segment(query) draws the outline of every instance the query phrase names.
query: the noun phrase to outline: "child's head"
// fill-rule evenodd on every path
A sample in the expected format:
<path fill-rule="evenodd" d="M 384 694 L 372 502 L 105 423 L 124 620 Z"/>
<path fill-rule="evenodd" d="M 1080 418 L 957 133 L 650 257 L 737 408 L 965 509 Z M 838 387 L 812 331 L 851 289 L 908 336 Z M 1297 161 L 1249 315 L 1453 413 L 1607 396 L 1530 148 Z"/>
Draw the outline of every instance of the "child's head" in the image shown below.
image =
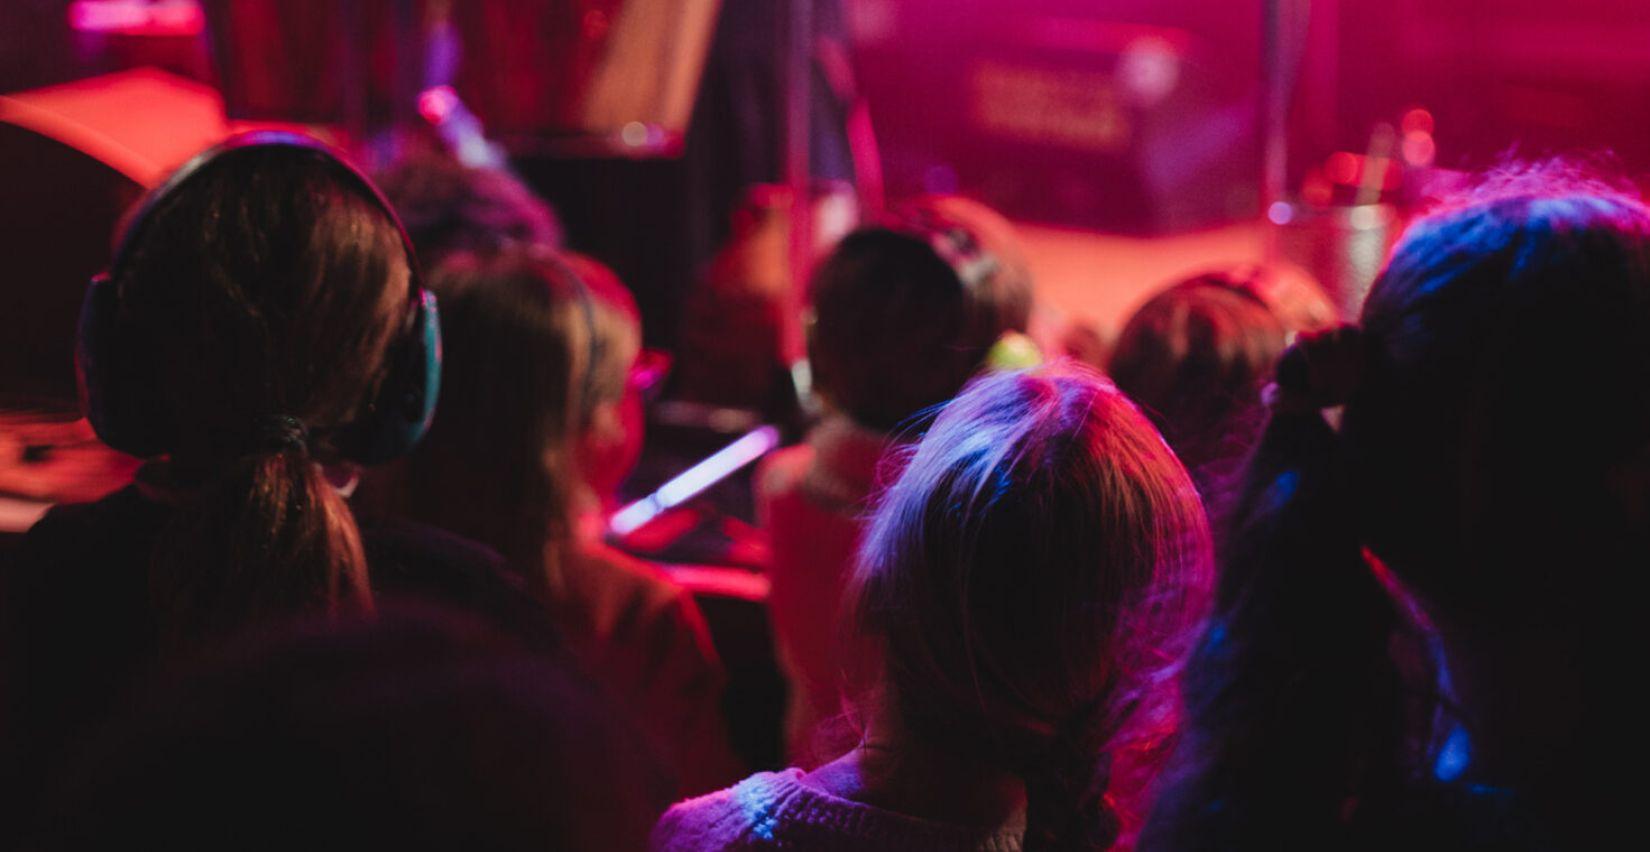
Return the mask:
<path fill-rule="evenodd" d="M 1100 796 L 1127 801 L 1150 769 L 1152 740 L 1173 729 L 1174 699 L 1170 681 L 1186 636 L 1200 615 L 1211 574 L 1209 538 L 1202 508 L 1187 474 L 1147 420 L 1111 385 L 1085 368 L 1063 365 L 980 378 L 945 408 L 880 503 L 868 531 L 852 593 L 857 630 L 881 650 L 880 695 L 910 737 L 1026 778 L 1034 831 L 1064 835 L 1101 809 Z"/>
<path fill-rule="evenodd" d="M 913 416 L 952 397 L 980 369 L 991 349 L 1006 332 L 1026 330 L 1031 297 L 1029 281 L 1011 264 L 992 252 L 980 234 L 961 218 L 928 207 L 914 206 L 885 225 L 860 229 L 845 237 L 814 273 L 810 294 L 813 312 L 808 348 L 816 387 L 832 406 L 865 427 L 892 432 Z"/>
<path fill-rule="evenodd" d="M 1128 321 L 1108 364 L 1108 373 L 1124 392 L 1149 415 L 1202 486 L 1211 484 L 1203 474 L 1218 474 L 1208 468 L 1242 458 L 1264 421 L 1259 408 L 1261 392 L 1286 344 L 1286 330 L 1244 273 L 1213 272 L 1192 277 L 1172 286 L 1147 301 Z"/>
<path fill-rule="evenodd" d="M 494 256 L 457 255 L 433 272 L 430 285 L 442 298 L 445 366 L 443 399 L 428 438 L 410 460 L 405 509 L 415 518 L 485 542 L 528 570 L 547 564 L 546 547 L 569 541 L 571 520 L 586 483 L 587 463 L 580 451 L 592 447 L 622 452 L 630 439 L 622 413 L 627 377 L 640 341 L 633 309 L 617 280 L 591 261 L 537 251 L 516 251 Z"/>
<path fill-rule="evenodd" d="M 190 165 L 150 199 L 130 225 L 108 276 L 90 291 L 81 342 L 90 416 L 102 437 L 131 453 L 168 456 L 173 479 L 194 496 L 183 503 L 155 558 L 156 598 L 179 632 L 230 629 L 250 613 L 366 599 L 366 578 L 354 521 L 317 464 L 374 458 L 368 424 L 385 425 L 401 411 L 380 411 L 386 387 L 410 378 L 393 368 L 426 342 L 415 330 L 422 313 L 403 236 L 393 215 L 362 177 L 320 147 L 287 136 L 240 139 Z M 422 430 L 422 410 L 403 426 L 408 439 Z M 417 366 L 426 375 L 434 364 L 421 358 Z"/>

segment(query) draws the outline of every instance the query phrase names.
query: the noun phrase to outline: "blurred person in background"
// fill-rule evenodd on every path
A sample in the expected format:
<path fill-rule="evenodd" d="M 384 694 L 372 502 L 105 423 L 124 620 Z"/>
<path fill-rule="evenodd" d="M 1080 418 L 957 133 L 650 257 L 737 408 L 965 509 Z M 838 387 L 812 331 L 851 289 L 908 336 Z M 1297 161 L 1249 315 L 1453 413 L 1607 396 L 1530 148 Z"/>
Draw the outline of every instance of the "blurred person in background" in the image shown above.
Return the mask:
<path fill-rule="evenodd" d="M 444 399 L 427 438 L 412 456 L 365 481 L 358 502 L 370 513 L 409 518 L 473 538 L 498 550 L 543 604 L 580 660 L 637 720 L 676 771 L 685 793 L 709 790 L 737 775 L 720 706 L 724 675 L 701 614 L 690 595 L 658 569 L 602 544 L 602 503 L 633 460 L 642 435 L 629 380 L 639 350 L 640 328 L 633 301 L 614 275 L 591 260 L 520 246 L 494 255 L 452 254 L 431 275 L 431 286 L 442 298 L 446 369 Z"/>
<path fill-rule="evenodd" d="M 816 269 L 810 286 L 811 312 L 808 345 L 815 389 L 827 413 L 802 444 L 773 454 L 763 461 L 755 479 L 759 521 L 772 538 L 771 609 L 780 659 L 792 688 L 786 731 L 792 763 L 810 765 L 823 755 L 815 749 L 821 724 L 840 715 L 845 658 L 837 642 L 840 603 L 885 452 L 921 434 L 922 416 L 950 399 L 982 368 L 1006 336 L 1023 332 L 1030 312 L 1031 286 L 1022 268 L 996 256 L 972 221 L 952 214 L 949 199 L 925 199 L 892 218 L 886 226 L 865 227 L 846 236 Z"/>
<path fill-rule="evenodd" d="M 1106 367 L 1108 375 L 1153 420 L 1192 475 L 1206 503 L 1215 504 L 1257 439 L 1266 418 L 1260 395 L 1289 339 L 1285 328 L 1256 288 L 1252 271 L 1202 273 L 1175 284 L 1150 299 L 1129 318 Z"/>
<path fill-rule="evenodd" d="M 1178 697 L 1173 676 L 1201 617 L 1212 580 L 1209 536 L 1201 505 L 1188 476 L 1151 425 L 1115 388 L 1085 367 L 1060 365 L 983 376 L 943 409 L 876 507 L 853 576 L 844 622 L 855 646 L 852 698 L 857 742 L 823 767 L 758 774 L 728 790 L 679 804 L 663 816 L 651 840 L 654 849 L 676 852 L 753 848 L 899 850 L 1108 849 L 1137 832 L 1152 784 L 1177 727 Z"/>

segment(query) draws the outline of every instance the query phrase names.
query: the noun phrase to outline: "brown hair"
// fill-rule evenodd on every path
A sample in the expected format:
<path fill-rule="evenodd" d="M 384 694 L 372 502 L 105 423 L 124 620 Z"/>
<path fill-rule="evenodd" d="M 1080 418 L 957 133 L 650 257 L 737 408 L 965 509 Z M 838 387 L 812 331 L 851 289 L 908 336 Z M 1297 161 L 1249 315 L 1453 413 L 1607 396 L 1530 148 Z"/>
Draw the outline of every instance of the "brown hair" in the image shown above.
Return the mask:
<path fill-rule="evenodd" d="M 248 619 L 298 609 L 370 608 L 371 599 L 359 533 L 349 508 L 316 463 L 337 460 L 328 432 L 355 419 L 380 382 L 387 349 L 407 318 L 409 265 L 397 224 L 324 153 L 294 146 L 271 146 L 238 151 L 204 166 L 147 212 L 141 240 L 121 263 L 111 284 L 120 287 L 119 327 L 133 357 L 144 361 L 154 386 L 141 389 L 176 433 L 167 471 L 185 495 L 152 554 L 151 589 L 166 632 L 176 639 L 231 630 Z"/>
<path fill-rule="evenodd" d="M 837 408 L 865 427 L 891 432 L 913 416 L 953 397 L 980 368 L 989 350 L 1006 331 L 1025 331 L 1030 311 L 1030 282 L 1015 265 L 999 258 L 971 223 L 929 203 L 910 207 L 886 225 L 861 229 L 848 235 L 816 270 L 810 287 L 814 321 L 809 336 L 809 354 L 817 389 Z M 959 270 L 936 243 L 959 241 L 977 256 L 962 261 L 977 267 L 973 272 Z"/>
<path fill-rule="evenodd" d="M 1102 849 L 1137 827 L 1141 800 L 1177 723 L 1173 675 L 1212 583 L 1209 533 L 1197 495 L 1181 466 L 1146 420 L 1109 384 L 1085 367 L 1058 365 L 1026 372 L 993 374 L 977 380 L 941 413 L 879 505 L 867 533 L 851 595 L 855 627 L 880 650 L 879 692 L 912 738 L 1024 778 L 1028 797 L 1027 848 Z"/>
<path fill-rule="evenodd" d="M 1130 317 L 1106 369 L 1120 388 L 1151 417 L 1208 497 L 1212 490 L 1219 490 L 1257 439 L 1265 417 L 1260 408 L 1262 390 L 1286 344 L 1286 329 L 1241 273 L 1210 272 L 1179 282 L 1150 299 Z"/>
<path fill-rule="evenodd" d="M 533 250 L 521 250 L 490 257 L 457 254 L 432 273 L 430 284 L 441 300 L 445 358 L 442 402 L 427 438 L 407 461 L 402 483 L 375 482 L 375 498 L 401 504 L 391 510 L 486 543 L 528 574 L 529 586 L 543 598 L 554 594 L 573 534 L 573 515 L 581 481 L 574 440 L 586 426 L 596 403 L 623 392 L 624 371 L 615 366 L 636 344 L 622 309 L 603 305 L 614 300 L 596 298 L 586 276 L 598 287 L 623 286 L 598 276 L 594 262 Z"/>

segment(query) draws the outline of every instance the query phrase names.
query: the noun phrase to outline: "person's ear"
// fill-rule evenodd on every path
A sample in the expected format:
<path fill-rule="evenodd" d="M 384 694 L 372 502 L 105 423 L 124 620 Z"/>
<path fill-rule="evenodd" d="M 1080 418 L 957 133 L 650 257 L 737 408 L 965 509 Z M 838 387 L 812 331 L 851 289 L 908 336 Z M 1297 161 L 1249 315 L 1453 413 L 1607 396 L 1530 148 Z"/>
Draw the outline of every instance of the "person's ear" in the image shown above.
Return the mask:
<path fill-rule="evenodd" d="M 596 404 L 591 408 L 589 421 L 585 429 L 584 440 L 592 446 L 604 448 L 622 444 L 626 438 L 626 427 L 619 402 L 615 401 L 604 401 Z"/>

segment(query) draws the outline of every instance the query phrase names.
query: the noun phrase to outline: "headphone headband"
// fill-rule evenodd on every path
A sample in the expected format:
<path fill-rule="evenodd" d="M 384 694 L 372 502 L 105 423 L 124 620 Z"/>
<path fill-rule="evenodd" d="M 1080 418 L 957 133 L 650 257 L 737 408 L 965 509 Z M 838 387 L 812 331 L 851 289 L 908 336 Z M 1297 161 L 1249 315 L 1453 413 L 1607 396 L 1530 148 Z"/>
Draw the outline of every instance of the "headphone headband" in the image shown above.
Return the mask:
<path fill-rule="evenodd" d="M 392 206 L 372 182 L 336 150 L 314 138 L 294 133 L 264 131 L 238 134 L 192 158 L 147 195 L 128 218 L 116 242 L 109 270 L 95 277 L 87 291 L 80 322 L 77 361 L 85 411 L 100 439 L 114 448 L 142 457 L 172 452 L 176 436 L 170 416 L 153 397 L 159 381 L 143 354 L 132 350 L 120 321 L 123 275 L 131 255 L 147 236 L 159 208 L 205 171 L 230 159 L 276 148 L 307 152 L 344 184 L 378 210 L 395 226 L 409 272 L 406 320 L 395 346 L 386 356 L 384 374 L 375 396 L 364 401 L 361 416 L 336 428 L 333 444 L 348 458 L 366 464 L 379 463 L 409 450 L 422 436 L 431 421 L 439 388 L 440 344 L 438 314 L 434 296 L 426 290 L 413 245 Z"/>
<path fill-rule="evenodd" d="M 107 274 L 117 281 L 123 265 L 133 248 L 140 243 L 157 208 L 205 169 L 243 152 L 280 148 L 295 149 L 313 152 L 339 175 L 348 185 L 380 211 L 393 223 L 405 253 L 410 275 L 409 302 L 417 303 L 424 288 L 422 274 L 411 239 L 393 206 L 378 187 L 338 149 L 312 136 L 288 131 L 259 130 L 236 134 L 193 156 L 148 193 L 128 217 L 116 242 Z"/>
<path fill-rule="evenodd" d="M 914 238 L 928 245 L 941 260 L 949 266 L 966 289 L 977 289 L 1001 269 L 1001 263 L 995 255 L 985 248 L 977 234 L 964 223 L 947 219 L 934 211 L 918 206 L 911 206 L 882 223 L 882 227 Z"/>
<path fill-rule="evenodd" d="M 1266 270 L 1261 266 L 1243 265 L 1224 269 L 1211 270 L 1187 279 L 1176 286 L 1189 289 L 1207 288 L 1233 293 L 1264 308 L 1270 313 L 1273 309 L 1271 304 L 1261 291 Z"/>

